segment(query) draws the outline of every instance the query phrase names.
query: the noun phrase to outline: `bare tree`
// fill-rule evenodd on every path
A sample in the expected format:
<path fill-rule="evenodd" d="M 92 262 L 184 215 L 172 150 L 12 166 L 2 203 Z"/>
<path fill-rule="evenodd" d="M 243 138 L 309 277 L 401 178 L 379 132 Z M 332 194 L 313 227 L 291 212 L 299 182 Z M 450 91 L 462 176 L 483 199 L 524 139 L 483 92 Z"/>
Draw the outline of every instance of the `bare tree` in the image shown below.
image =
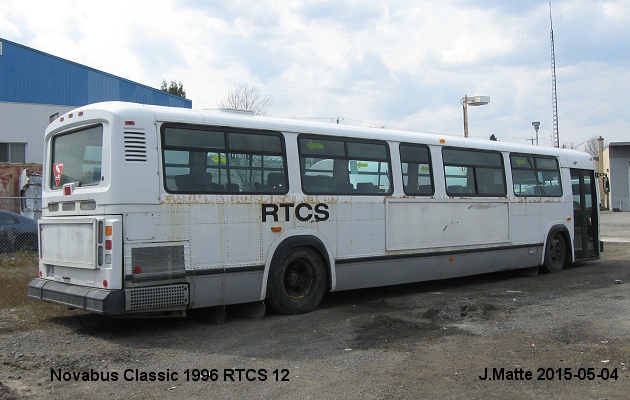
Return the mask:
<path fill-rule="evenodd" d="M 584 147 L 584 151 L 591 155 L 591 156 L 595 157 L 599 156 L 599 141 L 597 140 L 600 138 L 596 135 L 594 135 L 585 142 Z"/>
<path fill-rule="evenodd" d="M 268 115 L 273 101 L 272 97 L 268 94 L 263 93 L 259 87 L 255 86 L 250 86 L 246 84 L 242 84 L 232 88 L 223 99 L 218 102 L 218 107 L 252 111 L 257 115 Z"/>

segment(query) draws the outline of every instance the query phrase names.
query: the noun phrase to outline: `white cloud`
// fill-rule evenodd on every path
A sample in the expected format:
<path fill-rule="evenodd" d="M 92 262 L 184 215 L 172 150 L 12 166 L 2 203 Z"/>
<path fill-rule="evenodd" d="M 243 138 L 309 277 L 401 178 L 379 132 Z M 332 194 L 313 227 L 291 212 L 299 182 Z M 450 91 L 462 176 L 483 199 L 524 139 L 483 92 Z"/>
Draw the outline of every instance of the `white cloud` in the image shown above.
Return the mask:
<path fill-rule="evenodd" d="M 358 1 L 244 1 L 218 2 L 165 0 L 92 2 L 4 0 L 0 22 L 1 37 L 156 88 L 163 79 L 181 81 L 195 108 L 211 108 L 234 84 L 247 83 L 260 86 L 274 97 L 273 115 L 308 117 L 344 116 L 350 121 L 459 135 L 463 132 L 460 99 L 464 95 L 490 95 L 491 104 L 471 110 L 470 129 L 473 136 L 486 137 L 493 133 L 504 140 L 523 142 L 534 133 L 530 121 L 541 120 L 541 137 L 550 137 L 552 110 L 548 3 L 489 1 L 475 3 L 461 0 L 376 2 Z M 625 0 L 594 2 L 586 0 L 568 0 L 553 2 L 554 32 L 556 39 L 560 138 L 569 137 L 575 144 L 601 133 L 613 140 L 626 140 L 630 127 L 624 101 L 630 85 L 627 69 L 630 14 L 630 2 Z"/>

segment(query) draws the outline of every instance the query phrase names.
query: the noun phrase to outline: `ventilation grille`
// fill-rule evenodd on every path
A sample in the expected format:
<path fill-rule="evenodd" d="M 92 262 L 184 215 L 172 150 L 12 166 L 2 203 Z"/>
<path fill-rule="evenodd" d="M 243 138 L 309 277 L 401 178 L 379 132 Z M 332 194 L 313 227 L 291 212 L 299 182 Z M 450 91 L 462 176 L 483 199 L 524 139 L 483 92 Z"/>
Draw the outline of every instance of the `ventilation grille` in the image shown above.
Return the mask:
<path fill-rule="evenodd" d="M 125 161 L 132 162 L 146 162 L 147 160 L 146 138 L 144 132 L 135 132 L 126 131 L 124 134 Z"/>
<path fill-rule="evenodd" d="M 173 285 L 133 289 L 129 290 L 127 298 L 127 310 L 143 310 L 179 306 L 187 306 L 189 299 L 189 292 L 186 284 Z"/>
<path fill-rule="evenodd" d="M 184 246 L 179 245 L 177 246 L 168 246 L 150 247 L 132 248 L 131 252 L 132 275 L 131 279 L 135 282 L 184 278 L 185 274 Z"/>

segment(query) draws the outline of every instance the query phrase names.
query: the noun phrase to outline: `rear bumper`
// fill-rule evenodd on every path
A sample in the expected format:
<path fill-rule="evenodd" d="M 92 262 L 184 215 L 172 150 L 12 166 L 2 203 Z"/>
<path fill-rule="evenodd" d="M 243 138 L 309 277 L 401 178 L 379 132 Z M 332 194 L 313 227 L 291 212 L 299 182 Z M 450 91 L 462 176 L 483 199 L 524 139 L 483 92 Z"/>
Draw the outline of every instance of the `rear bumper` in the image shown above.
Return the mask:
<path fill-rule="evenodd" d="M 28 297 L 38 299 L 42 301 L 60 304 L 90 312 L 114 316 L 119 316 L 125 314 L 125 294 L 124 290 L 113 290 L 99 289 L 80 286 L 59 282 L 46 280 L 39 278 L 35 278 L 28 284 Z"/>

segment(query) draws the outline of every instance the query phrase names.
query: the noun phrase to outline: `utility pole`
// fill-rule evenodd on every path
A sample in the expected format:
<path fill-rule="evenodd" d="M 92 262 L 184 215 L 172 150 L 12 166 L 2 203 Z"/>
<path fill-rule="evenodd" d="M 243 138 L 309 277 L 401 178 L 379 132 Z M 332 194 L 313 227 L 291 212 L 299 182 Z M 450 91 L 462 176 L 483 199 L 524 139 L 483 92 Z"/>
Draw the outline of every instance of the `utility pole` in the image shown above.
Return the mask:
<path fill-rule="evenodd" d="M 553 118 L 553 126 L 552 141 L 553 147 L 559 148 L 558 117 L 557 102 L 556 79 L 555 61 L 554 40 L 552 19 L 551 8 L 551 0 L 549 0 L 550 16 L 550 29 L 551 51 L 551 58 L 552 80 L 552 96 Z"/>

